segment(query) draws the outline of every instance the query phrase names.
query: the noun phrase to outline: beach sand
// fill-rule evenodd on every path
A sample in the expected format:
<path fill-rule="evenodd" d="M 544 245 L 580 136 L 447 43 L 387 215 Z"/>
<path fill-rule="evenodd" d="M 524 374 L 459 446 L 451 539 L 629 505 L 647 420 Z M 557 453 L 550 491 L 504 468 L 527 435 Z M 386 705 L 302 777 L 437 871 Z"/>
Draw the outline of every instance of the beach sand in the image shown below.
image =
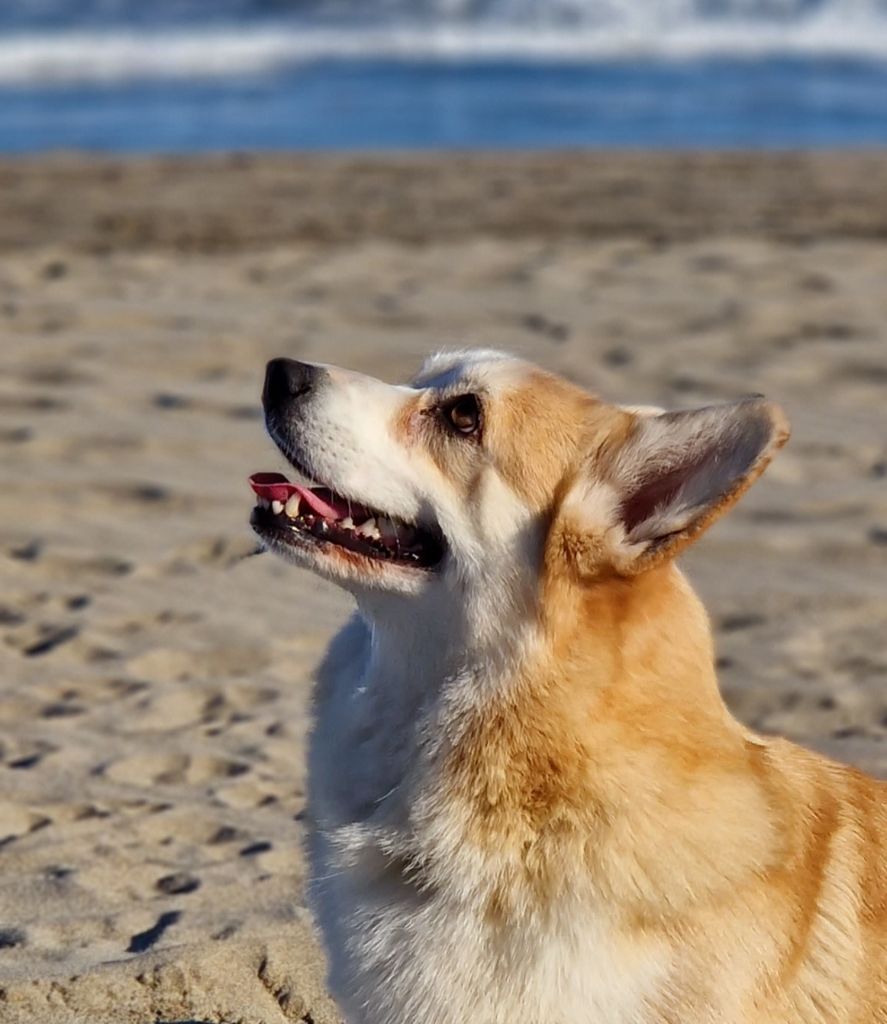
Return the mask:
<path fill-rule="evenodd" d="M 279 354 L 338 363 L 393 380 L 407 377 L 430 348 L 471 344 L 509 348 L 619 401 L 681 407 L 763 392 L 784 404 L 794 422 L 793 440 L 749 496 L 683 560 L 713 616 L 724 694 L 741 719 L 887 776 L 887 155 L 726 156 L 564 155 L 528 157 L 231 158 L 121 162 L 66 155 L 0 163 L 0 927 L 0 1019 L 6 1024 L 337 1021 L 303 902 L 304 737 L 312 667 L 350 604 L 337 590 L 254 550 L 247 474 L 283 465 L 263 431 L 258 398 L 265 359 Z"/>

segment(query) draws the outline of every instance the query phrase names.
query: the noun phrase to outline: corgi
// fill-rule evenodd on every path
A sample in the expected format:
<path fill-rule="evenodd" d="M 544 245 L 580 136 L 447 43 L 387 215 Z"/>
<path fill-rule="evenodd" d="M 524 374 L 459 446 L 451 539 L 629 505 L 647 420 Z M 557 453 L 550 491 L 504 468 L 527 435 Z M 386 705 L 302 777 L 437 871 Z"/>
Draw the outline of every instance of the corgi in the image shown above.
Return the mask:
<path fill-rule="evenodd" d="M 781 739 L 757 735 L 731 717 L 718 691 L 709 621 L 674 558 L 738 500 L 789 437 L 786 416 L 762 397 L 684 411 L 618 407 L 524 361 L 490 350 L 432 355 L 409 386 L 394 386 L 335 367 L 277 359 L 268 364 L 263 399 L 268 431 L 303 483 L 277 473 L 255 474 L 252 524 L 267 548 L 352 592 L 358 611 L 332 643 L 317 674 L 309 752 L 309 900 L 327 952 L 330 987 L 349 1024 L 878 1024 L 887 1023 L 887 804 L 884 784 Z"/>

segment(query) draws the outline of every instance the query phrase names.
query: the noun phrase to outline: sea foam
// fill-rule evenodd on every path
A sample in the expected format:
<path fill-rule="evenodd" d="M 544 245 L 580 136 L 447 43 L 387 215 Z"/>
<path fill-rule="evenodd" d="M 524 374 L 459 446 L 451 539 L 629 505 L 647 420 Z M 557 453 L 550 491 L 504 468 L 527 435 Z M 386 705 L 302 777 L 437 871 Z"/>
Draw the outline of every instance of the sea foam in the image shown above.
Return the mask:
<path fill-rule="evenodd" d="M 355 15 L 319 22 L 248 22 L 227 26 L 195 24 L 38 32 L 10 32 L 0 36 L 0 85 L 38 85 L 190 77 L 261 75 L 312 61 L 394 60 L 423 62 L 532 61 L 551 63 L 632 60 L 679 60 L 723 57 L 752 58 L 778 55 L 887 60 L 887 4 L 879 0 L 830 0 L 814 6 L 805 0 L 783 0 L 702 2 L 697 0 L 580 0 L 532 6 L 520 0 L 481 7 L 481 14 L 469 19 L 464 4 L 448 0 L 423 5 L 424 18 L 388 12 L 385 22 Z"/>

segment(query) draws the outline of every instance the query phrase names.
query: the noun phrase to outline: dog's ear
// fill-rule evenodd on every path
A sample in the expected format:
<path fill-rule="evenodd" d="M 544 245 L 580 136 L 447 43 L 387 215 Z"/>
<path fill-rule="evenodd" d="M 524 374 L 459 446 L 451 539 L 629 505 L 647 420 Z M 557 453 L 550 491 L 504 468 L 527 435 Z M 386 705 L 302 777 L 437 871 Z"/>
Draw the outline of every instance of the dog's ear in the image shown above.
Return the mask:
<path fill-rule="evenodd" d="M 619 442 L 604 444 L 582 471 L 566 496 L 562 510 L 566 515 L 564 541 L 568 556 L 585 572 L 600 571 L 605 565 L 624 575 L 635 575 L 678 553 L 739 499 L 789 437 L 788 421 L 780 407 L 757 397 L 730 404 L 677 412 L 633 411 L 631 423 Z"/>

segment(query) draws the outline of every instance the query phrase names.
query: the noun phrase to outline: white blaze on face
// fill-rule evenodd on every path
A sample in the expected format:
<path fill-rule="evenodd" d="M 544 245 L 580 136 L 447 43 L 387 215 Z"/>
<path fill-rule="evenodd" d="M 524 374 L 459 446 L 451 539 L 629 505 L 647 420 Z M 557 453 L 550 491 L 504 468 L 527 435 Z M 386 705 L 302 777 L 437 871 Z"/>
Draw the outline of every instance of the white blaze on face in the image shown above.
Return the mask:
<path fill-rule="evenodd" d="M 468 439 L 450 438 L 448 447 L 435 460 L 425 445 L 427 460 L 435 462 L 435 472 L 440 482 L 429 497 L 438 502 L 442 525 L 453 547 L 467 565 L 462 569 L 509 571 L 503 563 L 508 561 L 508 552 L 534 516 L 532 510 L 500 474 L 494 452 L 486 445 L 486 437 L 478 444 Z M 497 406 L 510 389 L 524 382 L 527 365 L 502 353 L 490 350 L 475 350 L 466 352 L 438 353 L 427 360 L 416 380 L 432 403 L 465 394 L 474 394 L 479 397 L 487 427 L 495 423 Z"/>
<path fill-rule="evenodd" d="M 391 426 L 406 403 L 415 397 L 415 389 L 390 385 L 370 377 L 334 367 L 327 367 L 329 377 L 312 403 L 309 414 L 299 428 L 299 447 L 312 473 L 325 484 L 333 489 L 407 521 L 417 521 L 423 508 L 421 483 L 411 453 L 392 441 Z"/>
<path fill-rule="evenodd" d="M 472 458 L 471 486 L 467 491 L 428 450 L 435 431 L 446 433 L 435 417 L 435 406 L 442 397 L 480 391 L 486 404 L 495 405 L 496 397 L 521 377 L 523 365 L 498 353 L 484 351 L 433 357 L 422 370 L 414 387 L 395 386 L 336 367 L 326 367 L 329 376 L 299 430 L 299 446 L 310 469 L 325 485 L 407 521 L 436 521 L 447 536 L 448 542 L 477 562 L 492 545 L 501 556 L 502 545 L 524 527 L 532 512 L 496 472 L 495 462 L 466 439 L 451 438 L 453 469 L 458 461 Z M 415 407 L 415 426 L 401 422 L 410 415 L 409 407 Z"/>

